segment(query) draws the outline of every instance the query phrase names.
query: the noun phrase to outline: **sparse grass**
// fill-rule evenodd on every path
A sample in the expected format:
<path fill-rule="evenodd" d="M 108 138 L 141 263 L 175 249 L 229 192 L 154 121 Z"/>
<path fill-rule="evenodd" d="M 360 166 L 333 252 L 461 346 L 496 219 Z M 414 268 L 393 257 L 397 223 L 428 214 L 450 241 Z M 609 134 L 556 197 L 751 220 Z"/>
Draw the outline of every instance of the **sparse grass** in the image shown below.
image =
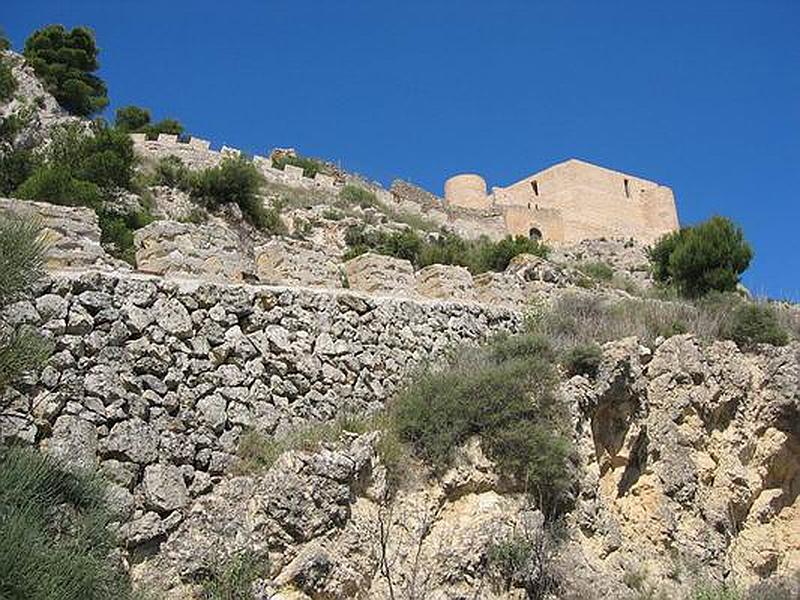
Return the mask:
<path fill-rule="evenodd" d="M 201 583 L 202 589 L 200 599 L 205 600 L 249 600 L 253 599 L 252 585 L 258 577 L 263 577 L 267 572 L 268 563 L 266 558 L 261 558 L 249 553 L 244 553 L 234 557 L 224 564 L 211 569 Z"/>
<path fill-rule="evenodd" d="M 339 209 L 351 209 L 356 206 L 361 209 L 372 208 L 383 214 L 389 221 L 406 225 L 415 232 L 430 232 L 435 231 L 439 228 L 434 222 L 421 215 L 398 210 L 380 201 L 374 193 L 360 186 L 350 184 L 343 187 L 335 204 Z"/>
<path fill-rule="evenodd" d="M 333 421 L 313 424 L 279 438 L 267 436 L 252 430 L 246 431 L 240 439 L 237 453 L 240 460 L 236 471 L 241 474 L 257 473 L 269 470 L 283 453 L 290 451 L 300 451 L 315 452 L 324 444 L 333 444 L 340 441 L 345 433 L 361 434 L 373 431 L 380 431 L 380 437 L 376 447 L 376 451 L 387 471 L 387 480 L 390 490 L 396 490 L 406 477 L 411 459 L 407 448 L 390 425 L 390 420 L 383 412 L 365 416 L 346 415 Z"/>
<path fill-rule="evenodd" d="M 723 326 L 729 319 L 735 307 L 742 301 L 731 295 L 714 295 L 696 303 L 675 301 L 669 302 L 641 299 L 629 299 L 614 301 L 595 295 L 573 293 L 563 295 L 556 300 L 550 310 L 542 311 L 533 317 L 530 325 L 534 331 L 548 338 L 558 351 L 566 351 L 580 345 L 594 343 L 600 344 L 634 335 L 646 343 L 652 343 L 658 336 L 669 337 L 677 334 L 690 332 L 706 339 L 720 339 Z"/>
<path fill-rule="evenodd" d="M 597 261 L 595 262 L 587 262 L 579 264 L 577 268 L 586 275 L 596 280 L 606 282 L 610 282 L 614 275 L 614 271 L 608 263 Z"/>
<path fill-rule="evenodd" d="M 250 473 L 268 470 L 282 454 L 288 451 L 303 451 L 312 452 L 318 449 L 321 444 L 334 443 L 340 440 L 345 432 L 360 434 L 380 428 L 380 424 L 375 417 L 346 415 L 331 421 L 310 424 L 281 437 L 268 436 L 253 430 L 245 431 L 240 439 L 237 453 L 240 459 L 238 473 Z"/>

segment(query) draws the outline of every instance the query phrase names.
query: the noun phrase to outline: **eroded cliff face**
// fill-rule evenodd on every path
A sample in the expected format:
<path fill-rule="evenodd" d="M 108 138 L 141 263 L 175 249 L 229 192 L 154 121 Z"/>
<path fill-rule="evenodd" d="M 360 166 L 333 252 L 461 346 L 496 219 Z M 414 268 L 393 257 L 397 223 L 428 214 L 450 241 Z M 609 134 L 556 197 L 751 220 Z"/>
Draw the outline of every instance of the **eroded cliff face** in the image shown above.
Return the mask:
<path fill-rule="evenodd" d="M 675 336 L 662 343 L 652 356 L 632 339 L 607 344 L 599 378 L 594 386 L 575 378 L 564 386 L 568 394 L 573 394 L 580 408 L 577 433 L 585 474 L 579 505 L 573 516 L 573 538 L 582 550 L 590 570 L 599 573 L 639 572 L 647 579 L 669 587 L 684 575 L 698 570 L 715 579 L 729 577 L 746 584 L 771 575 L 790 575 L 800 569 L 800 453 L 800 400 L 798 384 L 798 345 L 782 348 L 764 347 L 757 353 L 741 353 L 732 342 L 717 342 L 704 346 L 691 336 Z"/>
<path fill-rule="evenodd" d="M 561 385 L 561 395 L 573 408 L 580 484 L 576 506 L 566 517 L 564 542 L 542 547 L 543 567 L 562 577 L 558 598 L 626 598 L 655 589 L 678 598 L 700 579 L 749 585 L 769 577 L 791 578 L 800 568 L 800 344 L 744 354 L 728 341 L 704 345 L 689 334 L 666 339 L 652 351 L 631 338 L 607 344 L 598 376 L 593 381 L 577 375 Z M 542 515 L 523 495 L 507 493 L 475 439 L 460 450 L 456 465 L 438 479 L 418 464 L 410 470 L 399 490 L 387 501 L 386 472 L 376 448 L 379 432 L 344 437 L 340 444 L 315 452 L 289 452 L 264 475 L 227 478 L 210 493 L 196 500 L 177 529 L 147 558 L 132 556 L 134 578 L 144 587 L 165 590 L 169 598 L 191 598 L 197 577 L 236 556 L 250 555 L 268 565 L 269 576 L 255 584 L 262 598 L 525 598 L 525 591 L 499 579 L 488 558 L 490 547 L 515 533 L 541 531 Z"/>

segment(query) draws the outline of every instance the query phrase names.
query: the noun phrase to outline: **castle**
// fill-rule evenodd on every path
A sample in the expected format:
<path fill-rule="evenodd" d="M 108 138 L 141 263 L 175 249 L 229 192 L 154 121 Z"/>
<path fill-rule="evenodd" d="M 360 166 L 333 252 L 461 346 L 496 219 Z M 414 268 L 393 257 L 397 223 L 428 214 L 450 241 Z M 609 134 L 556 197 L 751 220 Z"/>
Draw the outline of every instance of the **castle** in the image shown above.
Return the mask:
<path fill-rule="evenodd" d="M 445 208 L 453 212 L 500 212 L 503 216 L 505 232 L 514 236 L 521 235 L 552 242 L 575 242 L 585 239 L 610 238 L 632 238 L 648 243 L 678 228 L 678 219 L 672 189 L 654 182 L 611 170 L 576 159 L 570 159 L 536 173 L 506 187 L 493 187 L 491 194 L 487 194 L 487 186 L 483 178 L 474 174 L 460 174 L 448 179 L 445 184 Z"/>

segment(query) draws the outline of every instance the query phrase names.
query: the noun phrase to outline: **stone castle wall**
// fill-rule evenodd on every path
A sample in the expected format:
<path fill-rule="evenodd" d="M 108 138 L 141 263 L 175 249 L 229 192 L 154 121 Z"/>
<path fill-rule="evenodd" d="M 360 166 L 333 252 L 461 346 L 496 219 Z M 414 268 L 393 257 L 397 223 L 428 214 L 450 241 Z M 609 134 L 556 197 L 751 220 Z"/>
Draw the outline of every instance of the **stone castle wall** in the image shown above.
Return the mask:
<path fill-rule="evenodd" d="M 43 370 L 9 391 L 10 408 L 0 418 L 0 435 L 35 444 L 70 463 L 99 467 L 115 484 L 112 489 L 113 503 L 122 521 L 132 519 L 127 535 L 131 544 L 146 530 L 164 531 L 180 522 L 190 498 L 210 490 L 215 477 L 231 469 L 240 435 L 249 428 L 272 436 L 355 411 L 361 414 L 380 408 L 409 370 L 434 358 L 449 346 L 477 341 L 499 331 L 520 331 L 524 324 L 521 312 L 466 303 L 371 297 L 350 292 L 170 281 L 137 274 L 94 273 L 55 274 L 34 299 L 10 307 L 18 319 L 45 330 L 54 342 L 54 352 Z M 170 490 L 168 504 L 161 491 Z"/>
<path fill-rule="evenodd" d="M 650 181 L 573 159 L 553 166 L 506 187 L 494 187 L 491 194 L 486 194 L 486 183 L 477 175 L 456 175 L 445 183 L 445 199 L 449 209 L 464 209 L 474 211 L 499 210 L 504 214 L 505 234 L 541 237 L 546 241 L 572 243 L 587 239 L 612 238 L 633 238 L 648 244 L 678 227 L 677 213 L 671 189 Z"/>
<path fill-rule="evenodd" d="M 235 157 L 243 155 L 240 150 L 223 145 L 219 150 L 211 150 L 211 142 L 198 138 L 192 138 L 187 141 L 180 140 L 177 135 L 159 134 L 156 140 L 147 140 L 145 134 L 131 134 L 135 150 L 139 154 L 157 159 L 173 156 L 180 158 L 186 166 L 192 169 L 202 169 L 216 166 L 227 156 Z M 338 190 L 341 186 L 333 176 L 318 173 L 312 178 L 304 177 L 302 168 L 292 165 L 286 165 L 283 170 L 273 167 L 271 158 L 255 155 L 251 160 L 267 181 L 298 187 L 313 189 Z"/>

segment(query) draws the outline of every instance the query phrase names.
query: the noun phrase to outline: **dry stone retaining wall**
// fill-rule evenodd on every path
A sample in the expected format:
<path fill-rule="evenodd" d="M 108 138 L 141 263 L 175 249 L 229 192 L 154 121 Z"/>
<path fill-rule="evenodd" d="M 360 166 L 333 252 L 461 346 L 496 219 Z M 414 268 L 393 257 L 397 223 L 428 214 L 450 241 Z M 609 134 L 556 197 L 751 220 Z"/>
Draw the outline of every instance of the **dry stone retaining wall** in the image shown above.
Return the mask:
<path fill-rule="evenodd" d="M 98 466 L 113 482 L 112 501 L 121 521 L 129 521 L 123 533 L 132 546 L 156 538 L 180 523 L 190 499 L 210 490 L 216 478 L 231 467 L 241 433 L 249 427 L 273 436 L 350 411 L 366 412 L 379 408 L 411 368 L 427 361 L 452 344 L 474 342 L 495 332 L 521 330 L 522 314 L 511 310 L 462 303 L 371 297 L 349 292 L 178 281 L 133 274 L 55 274 L 33 301 L 19 303 L 10 309 L 53 337 L 55 351 L 42 371 L 6 393 L 0 435 L 36 444 L 64 460 L 83 466 Z"/>

